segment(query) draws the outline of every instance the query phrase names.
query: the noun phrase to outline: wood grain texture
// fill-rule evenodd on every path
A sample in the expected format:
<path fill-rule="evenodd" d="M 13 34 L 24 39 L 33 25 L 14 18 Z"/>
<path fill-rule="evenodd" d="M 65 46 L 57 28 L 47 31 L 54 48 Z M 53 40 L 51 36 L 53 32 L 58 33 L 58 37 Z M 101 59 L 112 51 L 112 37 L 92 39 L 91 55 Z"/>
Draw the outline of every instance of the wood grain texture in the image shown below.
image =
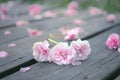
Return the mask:
<path fill-rule="evenodd" d="M 105 45 L 105 42 L 109 35 L 109 34 L 113 33 L 117 33 L 120 34 L 120 30 L 119 32 L 120 27 L 117 27 L 112 29 L 94 37 L 90 39 L 89 40 L 89 41 L 91 45 L 92 49 L 91 55 L 89 56 L 87 60 L 83 61 L 82 65 L 78 66 L 74 66 L 70 65 L 66 66 L 59 66 L 55 64 L 51 63 L 38 63 L 31 66 L 32 69 L 29 72 L 23 73 L 19 71 L 0 80 L 3 80 L 21 80 L 39 80 L 101 80 L 103 79 L 111 73 L 120 66 L 120 61 L 119 63 L 120 57 L 120 55 L 118 51 L 108 49 Z"/>
<path fill-rule="evenodd" d="M 59 33 L 56 31 L 55 30 L 50 30 L 47 33 L 44 33 L 44 35 L 41 35 L 41 36 L 36 36 L 36 37 L 28 37 L 28 38 L 23 38 L 23 39 L 20 39 L 18 38 L 18 40 L 13 41 L 11 39 L 12 43 L 16 43 L 17 46 L 12 48 L 9 48 L 7 47 L 8 43 L 0 45 L 0 50 L 4 50 L 7 51 L 9 53 L 9 56 L 3 59 L 0 60 L 0 64 L 1 66 L 0 67 L 2 68 L 0 70 L 1 75 L 3 72 L 7 70 L 10 70 L 11 68 L 13 68 L 23 63 L 27 62 L 26 62 L 31 60 L 34 58 L 32 57 L 31 53 L 32 54 L 32 49 L 31 49 L 34 42 L 36 42 L 36 41 L 40 41 L 40 40 L 42 41 L 48 38 L 49 36 L 48 34 L 49 32 L 56 32 L 57 34 Z M 92 28 L 91 29 L 88 29 L 88 32 L 89 32 L 89 30 L 91 30 L 92 34 L 96 34 L 96 32 L 100 31 L 105 29 L 105 27 L 99 27 L 99 28 L 96 28 L 96 30 L 93 31 L 93 29 L 92 29 L 93 27 L 95 27 L 94 25 L 92 26 L 93 23 L 92 21 L 86 26 L 86 30 L 88 25 L 90 25 L 91 22 L 91 26 L 92 26 Z M 86 36 L 88 36 L 88 35 L 80 36 L 82 39 L 85 38 Z M 58 39 L 59 42 L 61 40 L 62 41 L 63 39 Z M 103 22 L 99 23 L 99 25 L 104 23 Z M 6 40 L 5 38 L 3 41 Z M 18 31 L 21 29 L 18 29 Z M 108 26 L 110 26 L 109 24 Z M 97 25 L 96 27 L 98 27 Z M 97 29 L 99 29 L 98 31 Z M 99 22 L 99 20 L 98 21 Z M 15 34 L 17 34 L 15 33 Z M 90 34 L 89 35 L 90 36 Z M 12 36 L 12 37 L 14 37 Z M 20 37 L 20 38 L 22 38 Z M 96 20 L 97 21 L 97 20 Z M 92 31 L 93 31 L 93 32 Z M 25 37 L 25 36 L 24 36 Z M 10 42 L 9 43 L 10 43 Z M 25 44 L 25 45 L 24 45 Z"/>

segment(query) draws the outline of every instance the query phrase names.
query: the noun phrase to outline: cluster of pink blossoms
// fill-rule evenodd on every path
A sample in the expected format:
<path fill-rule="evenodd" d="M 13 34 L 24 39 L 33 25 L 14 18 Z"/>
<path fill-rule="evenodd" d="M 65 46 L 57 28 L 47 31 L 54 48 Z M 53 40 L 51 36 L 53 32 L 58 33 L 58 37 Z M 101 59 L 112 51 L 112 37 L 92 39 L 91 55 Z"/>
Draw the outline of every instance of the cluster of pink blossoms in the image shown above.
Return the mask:
<path fill-rule="evenodd" d="M 67 42 L 60 42 L 52 48 L 49 47 L 49 45 L 48 41 L 40 42 L 38 42 L 34 43 L 33 48 L 33 55 L 35 60 L 39 62 L 46 62 L 46 61 L 55 63 L 59 65 L 66 65 L 70 64 L 77 65 L 81 63 L 81 60 L 85 60 L 91 52 L 91 48 L 89 42 L 86 40 L 83 41 L 79 39 L 75 41 L 72 41 L 70 45 L 69 46 Z"/>
<path fill-rule="evenodd" d="M 106 41 L 106 46 L 110 49 L 118 49 L 119 51 L 119 48 L 118 48 L 120 44 L 120 36 L 116 33 L 114 33 L 110 35 Z"/>

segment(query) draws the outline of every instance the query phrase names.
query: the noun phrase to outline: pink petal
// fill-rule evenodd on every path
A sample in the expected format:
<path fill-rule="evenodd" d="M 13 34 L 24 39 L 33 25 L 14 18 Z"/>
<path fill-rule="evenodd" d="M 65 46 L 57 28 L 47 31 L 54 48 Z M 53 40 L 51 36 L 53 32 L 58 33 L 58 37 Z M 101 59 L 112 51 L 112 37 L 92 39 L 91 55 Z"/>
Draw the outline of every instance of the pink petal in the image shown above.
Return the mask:
<path fill-rule="evenodd" d="M 57 15 L 55 12 L 51 11 L 46 11 L 44 14 L 45 17 L 56 17 Z"/>
<path fill-rule="evenodd" d="M 19 70 L 22 72 L 27 72 L 31 70 L 31 68 L 29 67 L 24 67 Z"/>
<path fill-rule="evenodd" d="M 120 48 L 118 48 L 118 52 L 120 52 Z"/>
<path fill-rule="evenodd" d="M 73 65 L 81 65 L 81 62 L 80 61 L 76 61 L 71 64 Z"/>
<path fill-rule="evenodd" d="M 42 19 L 42 15 L 35 15 L 34 18 L 37 19 Z"/>
<path fill-rule="evenodd" d="M 4 32 L 4 35 L 11 35 L 11 31 L 8 31 L 8 30 Z"/>
<path fill-rule="evenodd" d="M 80 25 L 84 23 L 82 20 L 76 19 L 72 21 L 74 22 L 72 23 Z"/>
<path fill-rule="evenodd" d="M 24 26 L 29 24 L 29 22 L 28 21 L 20 20 L 21 21 L 16 21 L 16 26 Z"/>
<path fill-rule="evenodd" d="M 8 56 L 8 53 L 5 51 L 0 51 L 0 58 L 4 58 L 4 57 Z"/>
<path fill-rule="evenodd" d="M 17 45 L 15 43 L 12 43 L 8 44 L 8 47 L 15 47 Z"/>
<path fill-rule="evenodd" d="M 107 20 L 110 22 L 114 22 L 116 19 L 115 15 L 111 14 L 107 16 Z"/>
<path fill-rule="evenodd" d="M 36 29 L 28 29 L 29 34 L 32 38 L 32 36 L 37 36 L 42 34 L 42 32 L 40 30 Z"/>
<path fill-rule="evenodd" d="M 68 8 L 71 9 L 76 9 L 78 6 L 78 2 L 74 1 L 72 1 L 72 2 L 68 4 Z"/>

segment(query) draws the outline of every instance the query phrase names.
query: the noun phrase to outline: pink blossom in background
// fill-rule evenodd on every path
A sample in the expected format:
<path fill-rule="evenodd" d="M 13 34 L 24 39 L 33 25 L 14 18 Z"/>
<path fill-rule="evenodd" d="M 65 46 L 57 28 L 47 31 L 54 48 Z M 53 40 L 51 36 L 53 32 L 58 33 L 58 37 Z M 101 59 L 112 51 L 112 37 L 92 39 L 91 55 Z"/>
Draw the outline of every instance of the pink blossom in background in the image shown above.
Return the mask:
<path fill-rule="evenodd" d="M 68 9 L 76 9 L 78 6 L 78 2 L 74 1 L 72 1 L 72 2 L 68 4 Z"/>
<path fill-rule="evenodd" d="M 17 45 L 15 43 L 12 43 L 8 44 L 8 47 L 15 47 Z"/>
<path fill-rule="evenodd" d="M 111 14 L 107 16 L 107 20 L 110 22 L 114 22 L 116 19 L 115 15 Z"/>
<path fill-rule="evenodd" d="M 3 20 L 7 20 L 9 17 L 6 15 L 0 15 L 0 19 Z"/>
<path fill-rule="evenodd" d="M 42 34 L 42 32 L 40 30 L 36 29 L 28 29 L 29 34 L 31 37 L 34 36 L 38 36 Z"/>
<path fill-rule="evenodd" d="M 37 19 L 42 19 L 43 18 L 42 15 L 35 15 L 34 18 Z"/>
<path fill-rule="evenodd" d="M 43 41 L 45 42 L 38 42 L 34 43 L 33 48 L 33 55 L 35 60 L 39 62 L 48 61 L 50 61 L 50 50 L 48 41 Z"/>
<path fill-rule="evenodd" d="M 78 14 L 78 11 L 74 9 L 67 9 L 64 13 L 65 16 L 72 16 Z"/>
<path fill-rule="evenodd" d="M 56 17 L 57 15 L 55 12 L 51 11 L 46 11 L 44 14 L 45 17 Z"/>
<path fill-rule="evenodd" d="M 32 15 L 36 15 L 40 13 L 44 8 L 43 6 L 39 5 L 35 4 L 37 5 L 33 5 L 29 6 L 28 11 L 29 9 L 29 14 Z"/>
<path fill-rule="evenodd" d="M 8 8 L 5 6 L 4 5 L 1 9 L 1 12 L 5 15 L 9 14 L 8 13 Z"/>
<path fill-rule="evenodd" d="M 76 27 L 78 28 L 74 28 L 67 31 L 65 36 L 64 39 L 65 40 L 73 40 L 78 38 L 79 36 L 80 28 Z"/>
<path fill-rule="evenodd" d="M 76 55 L 75 60 L 85 60 L 90 53 L 91 51 L 90 44 L 87 40 L 83 41 L 82 42 L 79 38 L 77 41 L 72 41 L 70 45 L 72 47 L 76 50 Z"/>
<path fill-rule="evenodd" d="M 31 67 L 24 67 L 19 69 L 21 70 L 19 71 L 23 72 L 27 72 L 31 70 Z"/>
<path fill-rule="evenodd" d="M 106 46 L 110 49 L 117 49 L 120 44 L 120 38 L 118 34 L 116 33 L 112 33 L 108 38 L 106 41 Z"/>
<path fill-rule="evenodd" d="M 16 26 L 20 26 L 18 27 L 28 25 L 30 23 L 28 21 L 20 20 L 18 21 L 16 21 Z"/>
<path fill-rule="evenodd" d="M 101 10 L 101 9 L 93 7 L 90 7 L 89 9 L 89 13 L 92 15 L 97 15 L 105 13 Z"/>
<path fill-rule="evenodd" d="M 11 31 L 8 30 L 4 32 L 4 35 L 11 35 Z"/>
<path fill-rule="evenodd" d="M 59 65 L 65 65 L 70 64 L 74 62 L 74 58 L 76 51 L 70 47 L 69 47 L 68 43 L 61 42 L 59 43 L 52 48 L 51 51 L 51 60 L 55 63 Z"/>
<path fill-rule="evenodd" d="M 74 19 L 73 22 L 74 24 L 81 25 L 85 22 L 84 21 L 79 19 Z"/>
<path fill-rule="evenodd" d="M 4 57 L 8 56 L 8 53 L 5 51 L 0 51 L 0 58 L 4 58 Z"/>

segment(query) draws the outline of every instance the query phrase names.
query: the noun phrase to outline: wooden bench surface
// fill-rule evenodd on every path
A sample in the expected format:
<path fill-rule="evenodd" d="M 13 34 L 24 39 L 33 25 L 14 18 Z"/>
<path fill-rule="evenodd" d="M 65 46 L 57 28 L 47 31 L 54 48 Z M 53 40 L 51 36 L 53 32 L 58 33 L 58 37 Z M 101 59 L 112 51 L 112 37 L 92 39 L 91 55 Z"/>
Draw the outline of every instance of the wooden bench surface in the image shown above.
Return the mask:
<path fill-rule="evenodd" d="M 31 16 L 27 15 L 28 14 L 26 9 L 30 5 L 23 5 L 25 6 L 13 7 L 16 9 L 11 10 L 9 10 L 13 12 L 9 13 L 11 15 L 22 14 L 22 15 L 14 17 L 4 21 L 0 20 L 0 50 L 3 50 L 8 52 L 8 56 L 4 58 L 0 58 L 0 76 L 1 80 L 102 80 L 110 78 L 120 67 L 120 61 L 119 63 L 120 58 L 120 54 L 119 52 L 114 50 L 110 50 L 106 47 L 105 42 L 108 37 L 111 33 L 116 33 L 120 34 L 120 15 L 115 13 L 116 17 L 116 21 L 113 23 L 108 22 L 106 18 L 108 14 L 94 16 L 89 14 L 87 10 L 81 10 L 80 9 L 79 14 L 72 16 L 68 17 L 68 16 L 61 15 L 62 10 L 55 11 L 61 14 L 54 18 L 44 18 L 40 20 L 37 20 Z M 68 65 L 66 66 L 59 66 L 55 64 L 51 63 L 38 63 L 33 59 L 32 52 L 32 47 L 33 43 L 38 41 L 42 41 L 50 37 L 49 34 L 51 33 L 56 35 L 60 35 L 62 33 L 58 30 L 63 26 L 70 26 L 70 28 L 79 27 L 83 28 L 88 34 L 80 33 L 80 35 L 79 35 L 81 39 L 88 39 L 91 45 L 92 49 L 92 50 L 91 54 L 87 60 L 83 61 L 83 63 L 79 66 Z M 30 37 L 28 31 L 27 32 L 27 28 L 38 29 L 44 33 L 41 34 L 43 35 Z M 30 21 L 30 24 L 26 25 L 27 26 L 17 27 L 14 23 L 19 20 L 25 20 Z M 32 69 L 28 72 L 23 73 L 18 70 L 22 67 L 26 67 L 27 66 L 31 66 Z M 74 18 L 75 19 L 82 19 L 85 23 L 80 26 L 73 23 Z M 8 30 L 12 32 L 12 34 L 8 36 L 3 33 Z M 8 47 L 9 42 L 10 43 L 14 43 L 17 45 L 14 47 Z M 64 41 L 63 38 L 55 38 L 55 40 L 60 41 Z M 118 74 L 114 76 L 116 77 L 119 75 Z M 119 80 L 119 76 L 118 78 L 115 79 Z M 24 10 L 19 10 L 19 9 L 23 9 Z"/>

